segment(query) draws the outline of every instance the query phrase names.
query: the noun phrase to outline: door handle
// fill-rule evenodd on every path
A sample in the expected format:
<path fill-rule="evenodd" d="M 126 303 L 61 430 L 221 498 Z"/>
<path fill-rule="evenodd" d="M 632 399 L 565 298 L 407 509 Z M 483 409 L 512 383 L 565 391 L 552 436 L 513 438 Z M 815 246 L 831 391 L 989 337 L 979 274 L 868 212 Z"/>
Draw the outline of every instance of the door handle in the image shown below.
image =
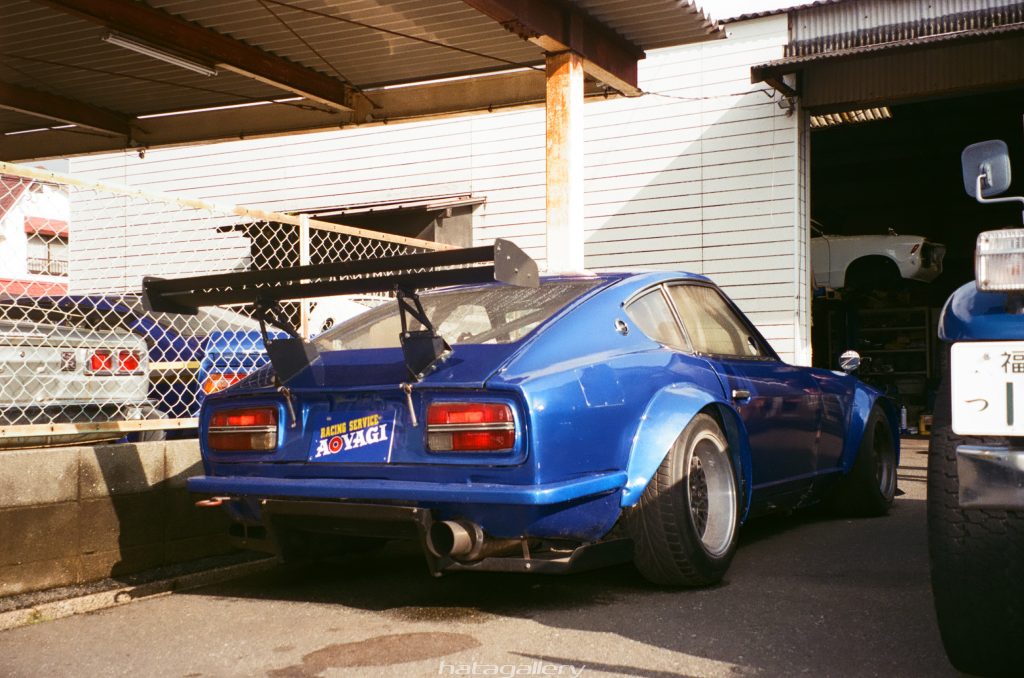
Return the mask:
<path fill-rule="evenodd" d="M 750 399 L 751 395 L 750 391 L 745 389 L 734 389 L 732 392 L 732 396 L 733 400 L 738 401 L 745 401 Z"/>

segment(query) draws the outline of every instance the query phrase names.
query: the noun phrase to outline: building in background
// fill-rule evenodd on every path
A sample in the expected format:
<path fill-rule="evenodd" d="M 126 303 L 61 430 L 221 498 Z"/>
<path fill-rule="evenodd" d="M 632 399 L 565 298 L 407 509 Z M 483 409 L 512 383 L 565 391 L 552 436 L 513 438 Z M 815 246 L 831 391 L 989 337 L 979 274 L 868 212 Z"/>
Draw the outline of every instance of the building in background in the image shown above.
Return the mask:
<path fill-rule="evenodd" d="M 722 285 L 786 360 L 810 362 L 810 337 L 806 144 L 800 133 L 802 114 L 767 85 L 750 85 L 750 66 L 783 57 L 788 36 L 786 15 L 773 15 L 731 24 L 725 40 L 651 51 L 639 67 L 643 97 L 592 100 L 585 108 L 585 267 L 592 269 L 677 269 L 706 274 Z M 545 154 L 544 109 L 531 108 L 324 133 L 232 142 L 188 148 L 151 149 L 143 156 L 129 152 L 72 159 L 72 173 L 221 203 L 308 214 L 358 226 L 462 244 L 467 224 L 474 244 L 509 237 L 545 265 Z M 99 292 L 137 288 L 142 276 L 178 256 L 190 260 L 242 234 L 170 228 L 142 221 L 128 225 L 108 218 L 77 221 L 72 255 L 77 284 Z M 138 245 L 129 252 L 109 247 L 113 235 L 127 232 Z M 159 239 L 160 249 L 141 246 Z M 225 270 L 239 262 L 223 260 Z"/>

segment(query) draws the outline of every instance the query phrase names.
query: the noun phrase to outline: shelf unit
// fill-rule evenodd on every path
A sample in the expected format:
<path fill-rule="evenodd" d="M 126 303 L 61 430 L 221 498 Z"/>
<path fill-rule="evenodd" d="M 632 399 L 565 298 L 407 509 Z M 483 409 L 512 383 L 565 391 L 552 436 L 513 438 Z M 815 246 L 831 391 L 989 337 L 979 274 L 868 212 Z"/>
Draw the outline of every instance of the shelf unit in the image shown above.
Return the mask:
<path fill-rule="evenodd" d="M 861 379 L 893 394 L 908 410 L 908 425 L 916 426 L 918 415 L 928 410 L 929 380 L 932 376 L 933 325 L 931 309 L 927 307 L 908 307 L 910 308 L 860 309 L 857 349 L 867 361 L 860 373 Z"/>
<path fill-rule="evenodd" d="M 862 309 L 858 312 L 860 323 L 858 349 L 862 356 L 871 358 L 870 364 L 863 374 L 872 376 L 887 375 L 931 375 L 931 326 L 929 309 L 925 307 Z"/>

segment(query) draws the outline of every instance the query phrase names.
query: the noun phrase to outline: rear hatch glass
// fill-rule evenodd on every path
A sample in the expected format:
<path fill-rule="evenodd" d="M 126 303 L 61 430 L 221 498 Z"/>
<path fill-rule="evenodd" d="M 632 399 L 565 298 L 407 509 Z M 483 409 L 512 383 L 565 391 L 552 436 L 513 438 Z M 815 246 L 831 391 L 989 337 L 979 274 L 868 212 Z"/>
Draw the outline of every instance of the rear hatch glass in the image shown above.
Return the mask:
<path fill-rule="evenodd" d="M 420 295 L 424 310 L 438 332 L 452 347 L 461 344 L 509 344 L 519 341 L 564 306 L 600 283 L 599 279 L 545 282 L 535 289 L 503 285 L 442 291 Z M 397 303 L 388 303 L 330 329 L 314 341 L 321 351 L 392 348 L 400 347 L 401 322 Z M 424 329 L 421 324 L 410 318 L 412 331 Z"/>

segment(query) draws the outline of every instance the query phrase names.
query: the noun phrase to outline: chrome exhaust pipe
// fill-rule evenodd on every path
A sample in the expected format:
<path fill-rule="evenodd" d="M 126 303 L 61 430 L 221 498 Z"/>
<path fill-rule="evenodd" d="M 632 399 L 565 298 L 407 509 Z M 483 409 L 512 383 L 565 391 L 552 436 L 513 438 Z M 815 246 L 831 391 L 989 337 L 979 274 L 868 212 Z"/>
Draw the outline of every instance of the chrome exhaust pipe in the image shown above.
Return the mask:
<path fill-rule="evenodd" d="M 466 521 L 439 521 L 433 523 L 428 531 L 426 543 L 429 550 L 436 557 L 464 558 L 471 555 L 478 545 L 482 543 L 484 539 L 483 532 L 479 525 Z"/>
<path fill-rule="evenodd" d="M 488 557 L 504 555 L 521 549 L 521 539 L 496 539 L 486 537 L 481 527 L 473 522 L 465 521 L 439 521 L 432 524 L 427 535 L 427 548 L 437 558 L 447 557 L 461 561 L 475 561 Z"/>

